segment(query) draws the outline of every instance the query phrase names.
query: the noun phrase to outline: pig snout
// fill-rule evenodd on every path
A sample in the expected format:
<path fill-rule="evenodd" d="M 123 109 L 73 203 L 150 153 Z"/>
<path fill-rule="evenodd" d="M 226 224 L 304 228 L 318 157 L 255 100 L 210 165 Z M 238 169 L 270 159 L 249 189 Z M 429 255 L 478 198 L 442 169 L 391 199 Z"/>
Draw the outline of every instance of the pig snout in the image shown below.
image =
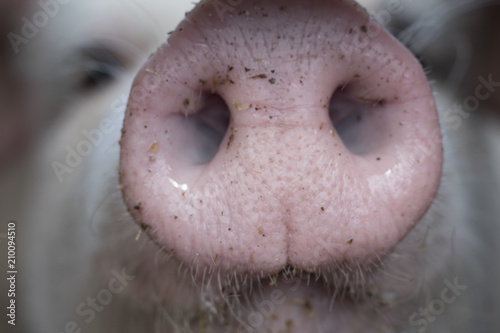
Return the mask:
<path fill-rule="evenodd" d="M 121 178 L 125 202 L 134 218 L 160 246 L 186 264 L 197 268 L 240 273 L 275 274 L 288 267 L 307 272 L 334 270 L 340 265 L 358 267 L 378 261 L 394 248 L 416 224 L 431 204 L 439 183 L 442 160 L 441 139 L 437 115 L 430 88 L 420 65 L 412 55 L 354 3 L 317 1 L 260 1 L 244 3 L 232 12 L 220 10 L 209 1 L 203 2 L 186 17 L 163 47 L 152 57 L 135 80 L 127 110 L 121 142 Z"/>

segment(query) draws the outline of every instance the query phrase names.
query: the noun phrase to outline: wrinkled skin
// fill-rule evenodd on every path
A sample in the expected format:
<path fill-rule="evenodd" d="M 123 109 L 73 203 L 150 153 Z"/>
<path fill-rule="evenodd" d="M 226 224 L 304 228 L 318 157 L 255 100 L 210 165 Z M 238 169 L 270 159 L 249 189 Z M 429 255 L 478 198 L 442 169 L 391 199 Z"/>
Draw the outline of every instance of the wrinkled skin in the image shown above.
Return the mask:
<path fill-rule="evenodd" d="M 435 100 L 418 61 L 385 31 L 373 32 L 367 13 L 351 1 L 243 1 L 232 11 L 217 12 L 211 0 L 200 3 L 175 30 L 168 43 L 149 56 L 179 22 L 190 4 L 175 5 L 151 0 L 143 3 L 94 2 L 67 4 L 17 61 L 31 63 L 21 75 L 35 82 L 33 94 L 41 98 L 39 113 L 58 115 L 14 174 L 27 194 L 19 198 L 23 208 L 6 210 L 5 218 L 18 220 L 18 332 L 253 332 L 498 332 L 500 262 L 494 254 L 498 251 L 500 175 L 499 93 L 500 71 L 494 60 L 495 49 L 476 41 L 484 30 L 497 31 L 490 23 L 499 11 L 492 5 L 483 11 L 470 7 L 464 12 L 447 7 L 453 18 L 442 13 L 442 27 L 427 31 L 425 23 L 400 36 L 431 71 Z M 371 13 L 392 9 L 389 27 L 396 35 L 420 10 L 405 2 L 401 13 L 386 4 L 370 7 Z M 450 113 L 453 104 L 481 103 L 474 112 Z M 369 183 L 388 170 L 399 176 Z M 86 156 L 67 154 L 80 148 L 93 150 Z M 464 62 L 464 48 L 479 55 Z M 329 46 L 316 42 L 307 35 L 321 36 Z M 388 77 L 381 85 L 373 77 Z M 369 46 L 358 47 L 364 37 Z"/>

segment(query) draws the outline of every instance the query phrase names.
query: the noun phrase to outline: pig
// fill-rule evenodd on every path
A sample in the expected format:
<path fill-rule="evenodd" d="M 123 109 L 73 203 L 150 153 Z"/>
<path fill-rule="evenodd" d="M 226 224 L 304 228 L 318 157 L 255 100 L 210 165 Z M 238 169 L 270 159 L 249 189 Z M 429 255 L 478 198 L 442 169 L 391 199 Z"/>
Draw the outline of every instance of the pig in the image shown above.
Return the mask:
<path fill-rule="evenodd" d="M 402 13 L 414 17 L 409 2 L 391 2 L 372 9 L 373 18 L 354 1 L 213 1 L 201 1 L 181 20 L 190 3 L 152 1 L 75 1 L 59 3 L 58 12 L 27 45 L 19 45 L 25 75 L 32 80 L 41 102 L 39 113 L 54 116 L 27 163 L 26 184 L 32 184 L 16 224 L 19 262 L 17 281 L 19 331 L 36 332 L 498 332 L 499 263 L 496 257 L 499 213 L 498 209 L 500 145 L 498 126 L 498 70 L 487 51 L 480 52 L 485 59 L 468 68 L 458 61 L 466 54 L 459 49 L 456 58 L 464 83 L 456 83 L 457 67 L 449 68 L 445 41 L 451 36 L 468 37 L 459 26 L 475 23 L 470 4 L 445 6 L 453 15 L 436 30 L 429 30 L 426 19 L 408 22 Z M 419 57 L 435 82 L 430 85 L 420 62 L 379 24 L 382 20 Z M 409 24 L 400 32 L 396 24 Z"/>

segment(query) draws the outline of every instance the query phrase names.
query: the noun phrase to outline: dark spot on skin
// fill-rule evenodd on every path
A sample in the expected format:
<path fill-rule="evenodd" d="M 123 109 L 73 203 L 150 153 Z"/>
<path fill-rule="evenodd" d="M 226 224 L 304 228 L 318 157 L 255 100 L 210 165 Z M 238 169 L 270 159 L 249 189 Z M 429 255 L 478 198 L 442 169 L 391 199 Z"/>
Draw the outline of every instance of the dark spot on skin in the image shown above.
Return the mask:
<path fill-rule="evenodd" d="M 230 228 L 228 228 L 228 231 L 232 231 L 232 229 Z"/>
<path fill-rule="evenodd" d="M 368 31 L 367 26 L 364 25 L 360 27 L 361 31 L 365 32 L 366 33 Z"/>
<path fill-rule="evenodd" d="M 280 6 L 279 9 L 281 11 L 285 11 L 286 10 L 286 6 Z"/>
<path fill-rule="evenodd" d="M 304 300 L 304 302 L 303 307 L 310 312 L 314 311 L 313 310 L 313 307 L 309 300 Z"/>
<path fill-rule="evenodd" d="M 134 209 L 137 210 L 141 210 L 142 203 L 139 202 L 138 204 L 134 206 Z"/>
<path fill-rule="evenodd" d="M 354 77 L 355 78 L 360 78 L 360 75 L 359 74 L 355 74 Z"/>
<path fill-rule="evenodd" d="M 206 81 L 201 79 L 200 78 L 199 83 L 202 85 L 200 86 L 205 86 L 206 85 Z"/>
<path fill-rule="evenodd" d="M 294 323 L 292 319 L 287 319 L 285 323 L 285 325 L 288 330 L 291 329 L 294 325 Z"/>
<path fill-rule="evenodd" d="M 252 70 L 250 69 L 246 67 L 244 68 L 245 72 L 248 72 Z"/>
<path fill-rule="evenodd" d="M 177 220 L 178 218 L 178 216 L 174 216 L 174 219 Z"/>
<path fill-rule="evenodd" d="M 321 210 L 324 211 L 325 210 L 324 207 L 321 207 Z"/>
<path fill-rule="evenodd" d="M 232 71 L 234 68 L 233 66 L 228 66 L 228 72 Z"/>
<path fill-rule="evenodd" d="M 349 30 L 349 34 L 352 34 L 353 30 L 351 27 Z"/>
<path fill-rule="evenodd" d="M 221 216 L 223 216 L 223 212 L 221 212 Z"/>
<path fill-rule="evenodd" d="M 399 122 L 399 126 L 403 126 L 403 123 L 401 122 Z"/>
<path fill-rule="evenodd" d="M 382 159 L 379 157 L 377 157 L 376 160 L 379 161 Z"/>
<path fill-rule="evenodd" d="M 346 244 L 351 245 L 353 243 L 353 239 L 351 239 L 347 241 Z"/>
<path fill-rule="evenodd" d="M 253 76 L 250 78 L 255 79 L 263 79 L 267 78 L 267 75 L 265 74 L 261 74 Z"/>
<path fill-rule="evenodd" d="M 275 84 L 276 81 L 275 78 L 271 78 L 269 81 L 271 84 Z"/>
<path fill-rule="evenodd" d="M 188 98 L 186 98 L 183 102 L 184 107 L 188 107 L 190 102 Z"/>
<path fill-rule="evenodd" d="M 272 72 L 274 75 L 275 71 L 276 70 L 271 70 L 271 74 Z"/>
<path fill-rule="evenodd" d="M 141 221 L 140 226 L 143 231 L 148 231 L 146 230 L 151 229 L 151 226 L 143 222 L 142 223 Z"/>
<path fill-rule="evenodd" d="M 340 57 L 340 59 L 344 59 L 345 57 L 345 55 L 343 53 Z"/>

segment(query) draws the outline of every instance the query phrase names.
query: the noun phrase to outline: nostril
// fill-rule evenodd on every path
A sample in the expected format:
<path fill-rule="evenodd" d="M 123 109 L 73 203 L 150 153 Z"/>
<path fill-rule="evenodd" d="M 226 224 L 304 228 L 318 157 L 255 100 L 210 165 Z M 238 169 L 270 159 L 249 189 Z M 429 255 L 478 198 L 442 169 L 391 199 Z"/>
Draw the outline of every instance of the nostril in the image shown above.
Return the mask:
<path fill-rule="evenodd" d="M 183 115 L 177 115 L 177 117 L 184 118 L 181 122 L 188 134 L 186 139 L 189 143 L 184 145 L 185 149 L 178 151 L 184 155 L 187 161 L 194 165 L 201 165 L 208 164 L 215 156 L 227 131 L 230 121 L 230 112 L 228 106 L 220 96 L 216 94 L 206 94 L 202 99 L 201 107 L 196 113 L 185 116 Z M 190 103 L 186 99 L 185 104 Z"/>
<path fill-rule="evenodd" d="M 343 85 L 336 90 L 330 99 L 329 108 L 329 117 L 332 124 L 347 149 L 352 153 L 359 156 L 365 155 L 373 152 L 383 147 L 391 135 L 387 122 L 382 121 L 385 115 L 384 107 L 386 103 L 385 98 L 366 98 L 361 95 L 354 95 L 352 87 L 348 85 Z"/>

